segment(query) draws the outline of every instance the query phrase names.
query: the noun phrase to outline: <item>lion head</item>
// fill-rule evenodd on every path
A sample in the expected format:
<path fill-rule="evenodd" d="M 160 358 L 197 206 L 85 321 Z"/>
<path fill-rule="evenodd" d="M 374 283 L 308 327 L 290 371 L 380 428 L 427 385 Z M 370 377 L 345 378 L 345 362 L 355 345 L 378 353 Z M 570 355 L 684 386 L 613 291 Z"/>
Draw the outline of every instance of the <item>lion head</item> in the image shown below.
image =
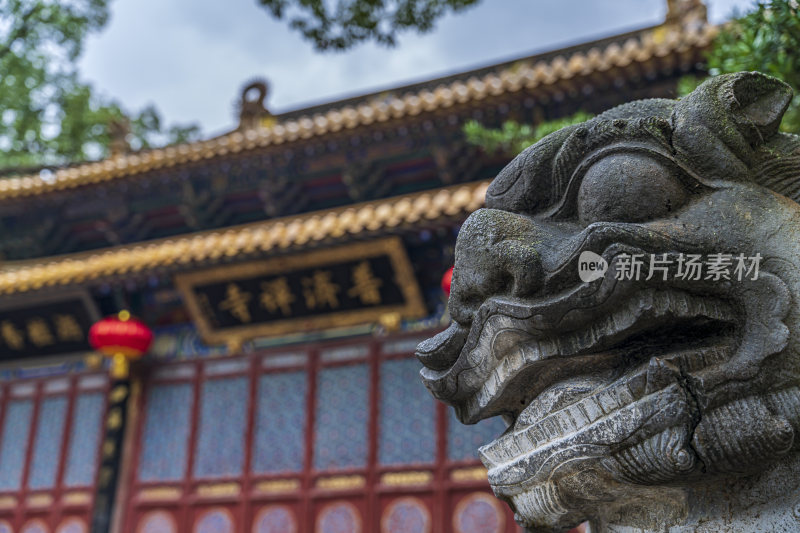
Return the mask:
<path fill-rule="evenodd" d="M 519 523 L 533 530 L 563 530 L 586 519 L 634 505 L 644 494 L 657 496 L 724 476 L 749 473 L 797 449 L 795 433 L 800 430 L 800 190 L 800 138 L 779 132 L 780 121 L 793 96 L 790 87 L 758 72 L 713 77 L 683 100 L 643 100 L 617 107 L 587 122 L 557 131 L 521 153 L 490 184 L 485 207 L 469 216 L 458 236 L 450 302 L 452 325 L 418 347 L 424 383 L 437 398 L 452 405 L 464 424 L 499 415 L 510 424 L 506 433 L 479 449 L 494 492 L 513 507 Z"/>

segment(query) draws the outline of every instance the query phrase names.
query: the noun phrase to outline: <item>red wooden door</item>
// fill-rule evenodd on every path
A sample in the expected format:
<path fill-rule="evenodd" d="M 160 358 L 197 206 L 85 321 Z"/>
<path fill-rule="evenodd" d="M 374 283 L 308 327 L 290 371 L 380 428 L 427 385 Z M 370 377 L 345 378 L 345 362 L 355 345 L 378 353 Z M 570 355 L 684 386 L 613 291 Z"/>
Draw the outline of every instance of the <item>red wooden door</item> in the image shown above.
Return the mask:
<path fill-rule="evenodd" d="M 470 428 L 454 422 L 447 408 L 433 399 L 416 377 L 420 366 L 411 353 L 423 334 L 385 339 L 367 338 L 292 347 L 249 355 L 160 364 L 144 384 L 136 430 L 133 471 L 124 531 L 132 533 L 180 532 L 325 533 L 472 533 L 509 533 L 518 530 L 507 507 L 492 496 L 482 467 L 475 456 L 475 449 L 504 429 L 494 420 Z"/>
<path fill-rule="evenodd" d="M 101 374 L 62 375 L 53 377 L 15 380 L 0 388 L 0 533 L 87 533 L 93 504 L 106 402 L 108 383 L 106 376 Z"/>

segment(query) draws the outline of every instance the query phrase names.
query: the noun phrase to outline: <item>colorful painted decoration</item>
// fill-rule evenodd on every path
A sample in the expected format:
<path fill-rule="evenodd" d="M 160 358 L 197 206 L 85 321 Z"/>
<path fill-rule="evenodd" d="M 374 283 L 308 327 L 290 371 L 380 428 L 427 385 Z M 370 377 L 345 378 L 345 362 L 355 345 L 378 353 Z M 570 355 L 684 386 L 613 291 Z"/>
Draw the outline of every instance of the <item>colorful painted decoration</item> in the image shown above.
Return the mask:
<path fill-rule="evenodd" d="M 155 358 L 162 360 L 184 359 L 225 355 L 229 352 L 224 344 L 211 346 L 205 343 L 194 325 L 190 324 L 181 324 L 154 329 L 154 340 L 149 352 Z"/>
<path fill-rule="evenodd" d="M 24 525 L 20 533 L 48 533 L 49 531 L 45 523 L 40 520 L 31 520 Z"/>
<path fill-rule="evenodd" d="M 297 524 L 292 512 L 288 507 L 280 505 L 270 505 L 260 510 L 254 523 L 253 528 L 253 533 L 298 533 Z"/>
<path fill-rule="evenodd" d="M 162 511 L 153 511 L 146 514 L 140 522 L 138 533 L 176 533 L 175 521 L 169 512 Z"/>
<path fill-rule="evenodd" d="M 429 511 L 423 502 L 417 498 L 409 497 L 399 499 L 392 502 L 385 508 L 381 521 L 381 533 L 430 533 L 431 529 L 431 520 Z"/>
<path fill-rule="evenodd" d="M 87 533 L 87 527 L 85 522 L 79 518 L 75 517 L 64 519 L 57 529 L 55 533 Z M 158 531 L 165 533 L 169 531 L 165 529 L 164 529 Z"/>
<path fill-rule="evenodd" d="M 340 501 L 328 505 L 322 509 L 317 519 L 316 528 L 316 533 L 361 533 L 362 527 L 360 515 L 356 507 L 352 504 L 348 502 Z"/>
<path fill-rule="evenodd" d="M 456 507 L 453 519 L 453 525 L 456 533 L 501 533 L 505 524 L 505 516 L 499 502 L 491 495 L 481 492 L 475 492 L 462 499 Z"/>
<path fill-rule="evenodd" d="M 234 530 L 230 514 L 226 509 L 213 509 L 205 513 L 196 524 L 194 529 L 194 533 L 233 533 Z"/>

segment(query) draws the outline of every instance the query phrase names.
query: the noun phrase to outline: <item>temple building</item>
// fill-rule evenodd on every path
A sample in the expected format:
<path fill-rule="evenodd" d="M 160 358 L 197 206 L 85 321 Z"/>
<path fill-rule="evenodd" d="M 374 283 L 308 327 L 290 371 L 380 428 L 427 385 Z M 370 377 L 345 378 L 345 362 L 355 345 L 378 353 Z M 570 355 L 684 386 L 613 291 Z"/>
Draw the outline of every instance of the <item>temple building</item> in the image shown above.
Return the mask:
<path fill-rule="evenodd" d="M 465 427 L 421 385 L 414 346 L 443 326 L 447 311 L 440 280 L 453 262 L 454 237 L 467 214 L 481 207 L 488 182 L 510 159 L 505 155 L 487 153 L 465 142 L 462 125 L 471 118 L 493 127 L 509 119 L 533 124 L 583 111 L 597 113 L 624 102 L 645 97 L 674 97 L 678 78 L 703 70 L 703 55 L 715 33 L 697 2 L 672 2 L 664 24 L 420 83 L 280 114 L 265 109 L 266 85 L 257 81 L 243 90 L 239 127 L 226 135 L 195 143 L 131 153 L 122 142 L 109 159 L 0 180 L 0 533 L 243 533 L 494 533 L 519 531 L 507 506 L 493 497 L 475 449 L 506 429 L 499 418 Z M 131 365 L 129 377 L 109 372 L 109 363 L 92 352 L 87 341 L 91 324 L 127 310 L 155 333 L 148 354 Z"/>

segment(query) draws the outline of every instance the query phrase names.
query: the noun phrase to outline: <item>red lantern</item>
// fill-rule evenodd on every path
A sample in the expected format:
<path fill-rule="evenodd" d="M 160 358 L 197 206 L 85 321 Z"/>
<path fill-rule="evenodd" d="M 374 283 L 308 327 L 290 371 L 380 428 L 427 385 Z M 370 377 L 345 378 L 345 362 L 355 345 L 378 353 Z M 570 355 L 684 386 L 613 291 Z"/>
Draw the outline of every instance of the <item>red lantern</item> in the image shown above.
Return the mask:
<path fill-rule="evenodd" d="M 452 279 L 453 271 L 454 267 L 452 267 L 447 270 L 443 276 L 441 281 L 441 285 L 442 289 L 449 298 L 451 290 Z"/>
<path fill-rule="evenodd" d="M 150 329 L 140 321 L 132 317 L 128 311 L 122 311 L 117 315 L 108 317 L 94 324 L 89 330 L 89 341 L 92 347 L 112 359 L 111 373 L 114 378 L 123 379 L 128 376 L 129 361 L 140 358 L 148 350 L 153 339 L 153 335 Z"/>

